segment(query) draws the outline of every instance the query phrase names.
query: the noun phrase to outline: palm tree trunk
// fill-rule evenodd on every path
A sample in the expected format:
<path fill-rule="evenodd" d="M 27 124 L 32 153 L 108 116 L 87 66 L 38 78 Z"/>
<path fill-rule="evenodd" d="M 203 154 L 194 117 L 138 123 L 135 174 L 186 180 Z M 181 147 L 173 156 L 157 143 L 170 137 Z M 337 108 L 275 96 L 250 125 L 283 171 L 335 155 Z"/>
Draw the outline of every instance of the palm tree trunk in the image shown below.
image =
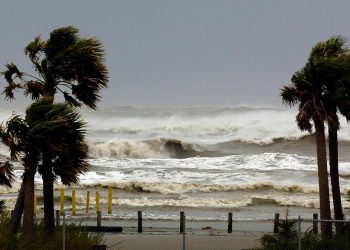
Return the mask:
<path fill-rule="evenodd" d="M 44 153 L 43 158 L 43 170 L 42 174 L 43 184 L 44 208 L 44 223 L 45 233 L 49 235 L 53 233 L 54 228 L 55 224 L 54 219 L 54 197 L 53 192 L 54 182 L 54 178 L 52 166 L 51 162 L 52 160 L 50 154 Z M 54 102 L 54 98 L 55 90 L 51 88 L 44 89 L 43 99 L 51 104 Z"/>
<path fill-rule="evenodd" d="M 12 233 L 16 233 L 18 230 L 23 212 L 24 208 L 24 204 L 25 188 L 25 184 L 23 179 L 22 182 L 22 183 L 19 191 L 14 209 L 11 215 L 11 229 Z"/>
<path fill-rule="evenodd" d="M 337 131 L 329 127 L 328 132 L 329 130 L 329 153 L 330 173 L 332 189 L 333 202 L 334 210 L 334 214 L 335 220 L 343 220 L 344 218 L 342 207 L 340 188 L 339 181 L 338 158 L 338 150 Z M 336 231 L 337 233 L 341 232 L 342 228 L 342 224 L 340 223 L 336 223 Z"/>
<path fill-rule="evenodd" d="M 53 233 L 54 227 L 54 201 L 53 190 L 54 176 L 52 172 L 52 167 L 51 163 L 50 156 L 46 155 L 44 157 L 44 165 L 42 174 L 43 184 L 44 206 L 44 222 L 45 232 L 49 235 Z"/>
<path fill-rule="evenodd" d="M 314 121 L 316 133 L 316 140 L 317 158 L 318 172 L 319 186 L 320 208 L 320 216 L 321 220 L 330 220 L 331 218 L 329 192 L 328 177 L 327 164 L 326 145 L 324 128 L 324 124 L 319 118 L 314 118 Z M 331 237 L 332 233 L 332 227 L 331 223 L 327 222 L 321 222 L 321 235 L 326 238 Z"/>
<path fill-rule="evenodd" d="M 24 174 L 24 176 L 23 180 L 25 188 L 24 203 L 23 224 L 23 234 L 28 243 L 31 245 L 33 233 L 34 219 L 34 176 L 35 172 L 31 171 L 29 171 Z"/>

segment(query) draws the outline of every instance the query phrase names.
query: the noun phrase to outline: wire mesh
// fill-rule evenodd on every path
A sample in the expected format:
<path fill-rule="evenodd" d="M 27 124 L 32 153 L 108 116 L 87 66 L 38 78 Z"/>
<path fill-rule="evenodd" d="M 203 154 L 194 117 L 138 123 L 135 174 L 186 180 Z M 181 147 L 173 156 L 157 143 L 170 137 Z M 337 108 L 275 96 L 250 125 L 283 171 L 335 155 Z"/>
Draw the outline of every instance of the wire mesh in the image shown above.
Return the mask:
<path fill-rule="evenodd" d="M 152 213 L 142 212 L 122 214 L 101 214 L 99 228 L 97 214 L 79 215 L 74 216 L 67 214 L 65 220 L 67 225 L 72 224 L 81 226 L 85 231 L 87 227 L 95 228 L 93 233 L 102 235 L 101 244 L 110 249 L 202 249 L 234 249 L 287 250 L 297 250 L 301 249 L 310 250 L 350 250 L 350 221 L 328 221 L 332 226 L 332 234 L 328 238 L 321 235 L 321 220 L 317 220 L 298 218 L 279 219 L 276 232 L 276 220 L 270 219 L 230 218 L 229 213 L 227 217 L 203 216 L 189 213 L 185 215 L 184 225 L 181 226 L 180 212 L 177 216 L 172 215 L 155 218 Z M 62 226 L 62 216 L 59 224 Z M 122 231 L 112 231 L 118 229 Z"/>

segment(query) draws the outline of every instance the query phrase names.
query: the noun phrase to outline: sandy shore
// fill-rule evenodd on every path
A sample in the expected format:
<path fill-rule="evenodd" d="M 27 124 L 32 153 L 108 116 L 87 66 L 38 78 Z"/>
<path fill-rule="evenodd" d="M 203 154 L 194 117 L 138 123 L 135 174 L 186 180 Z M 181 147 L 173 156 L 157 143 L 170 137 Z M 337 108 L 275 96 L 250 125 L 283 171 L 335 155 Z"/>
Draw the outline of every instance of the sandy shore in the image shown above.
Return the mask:
<path fill-rule="evenodd" d="M 106 244 L 109 249 L 123 249 L 127 250 L 150 249 L 158 250 L 182 249 L 183 239 L 183 235 L 146 235 L 142 234 L 138 235 L 112 234 L 105 234 L 104 239 L 104 244 Z M 197 236 L 186 235 L 185 241 L 186 245 L 186 249 L 200 250 L 227 249 L 233 250 L 250 249 L 259 247 L 259 236 L 249 235 L 244 236 L 240 235 L 226 236 L 213 236 L 205 235 Z"/>

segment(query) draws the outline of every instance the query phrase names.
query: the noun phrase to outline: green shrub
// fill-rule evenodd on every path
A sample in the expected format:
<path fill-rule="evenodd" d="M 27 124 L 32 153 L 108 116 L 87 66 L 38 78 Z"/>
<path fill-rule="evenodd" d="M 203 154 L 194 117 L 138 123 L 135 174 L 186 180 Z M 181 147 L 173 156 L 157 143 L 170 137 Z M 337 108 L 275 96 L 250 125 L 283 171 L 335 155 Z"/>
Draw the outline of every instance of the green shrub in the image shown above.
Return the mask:
<path fill-rule="evenodd" d="M 51 235 L 49 237 L 45 235 L 44 230 L 44 225 L 36 223 L 34 229 L 33 237 L 31 242 L 26 241 L 20 232 L 16 234 L 12 234 L 9 228 L 9 216 L 6 212 L 5 214 L 0 215 L 0 250 L 25 250 L 29 249 L 42 250 L 61 250 L 63 242 L 62 237 L 62 227 L 56 228 L 55 232 Z M 82 230 L 76 225 L 70 225 L 66 225 L 65 229 L 66 249 L 85 250 L 92 249 L 92 246 L 102 243 L 103 234 L 91 233 Z"/>
<path fill-rule="evenodd" d="M 0 214 L 4 212 L 5 210 L 5 201 L 4 200 L 0 200 Z"/>
<path fill-rule="evenodd" d="M 297 220 L 289 220 L 287 219 L 280 222 L 278 233 L 274 234 L 266 234 L 261 238 L 262 250 L 298 250 L 298 241 Z M 335 235 L 332 239 L 322 239 L 320 235 L 313 233 L 311 229 L 302 234 L 301 241 L 301 245 L 302 249 L 313 250 L 350 250 L 350 227 L 344 226 L 342 234 Z"/>

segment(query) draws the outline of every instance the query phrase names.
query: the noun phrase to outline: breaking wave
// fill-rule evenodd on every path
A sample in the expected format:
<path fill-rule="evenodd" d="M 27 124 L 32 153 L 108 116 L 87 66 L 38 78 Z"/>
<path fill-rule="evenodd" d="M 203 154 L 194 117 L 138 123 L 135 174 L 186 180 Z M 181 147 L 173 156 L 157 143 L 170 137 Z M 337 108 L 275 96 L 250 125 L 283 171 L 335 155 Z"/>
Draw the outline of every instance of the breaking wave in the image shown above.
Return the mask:
<path fill-rule="evenodd" d="M 94 158 L 110 158 L 119 159 L 132 158 L 136 159 L 155 158 L 184 158 L 201 156 L 202 157 L 214 157 L 228 155 L 218 151 L 208 150 L 203 147 L 202 148 L 198 145 L 189 143 L 182 142 L 178 140 L 160 138 L 160 139 L 142 141 L 122 140 L 110 140 L 106 142 L 98 143 L 90 146 L 90 155 Z"/>
<path fill-rule="evenodd" d="M 318 193 L 318 187 L 308 187 L 296 185 L 274 185 L 270 183 L 261 183 L 241 185 L 224 185 L 214 184 L 192 183 L 159 183 L 137 182 L 122 182 L 118 183 L 106 182 L 107 183 L 91 184 L 81 184 L 81 187 L 85 188 L 98 187 L 110 187 L 126 191 L 135 192 L 157 193 L 164 194 L 174 194 L 193 193 L 200 192 L 204 193 L 221 192 L 244 191 L 261 191 L 272 190 L 280 192 L 295 193 Z"/>
<path fill-rule="evenodd" d="M 183 142 L 203 144 L 215 144 L 225 142 L 235 141 L 260 144 L 273 144 L 277 139 L 292 140 L 298 140 L 309 133 L 299 131 L 295 122 L 296 110 L 287 110 L 268 108 L 248 108 L 244 107 L 232 108 L 206 108 L 202 107 L 196 108 L 143 108 L 119 107 L 112 110 L 101 112 L 88 112 L 85 114 L 90 127 L 91 136 L 95 142 L 103 142 L 107 139 L 116 139 L 125 140 L 130 139 L 142 141 L 159 138 L 172 138 Z M 339 133 L 339 138 L 343 140 L 349 140 L 350 136 L 350 129 L 347 125 L 346 120 L 341 120 L 342 129 Z"/>

